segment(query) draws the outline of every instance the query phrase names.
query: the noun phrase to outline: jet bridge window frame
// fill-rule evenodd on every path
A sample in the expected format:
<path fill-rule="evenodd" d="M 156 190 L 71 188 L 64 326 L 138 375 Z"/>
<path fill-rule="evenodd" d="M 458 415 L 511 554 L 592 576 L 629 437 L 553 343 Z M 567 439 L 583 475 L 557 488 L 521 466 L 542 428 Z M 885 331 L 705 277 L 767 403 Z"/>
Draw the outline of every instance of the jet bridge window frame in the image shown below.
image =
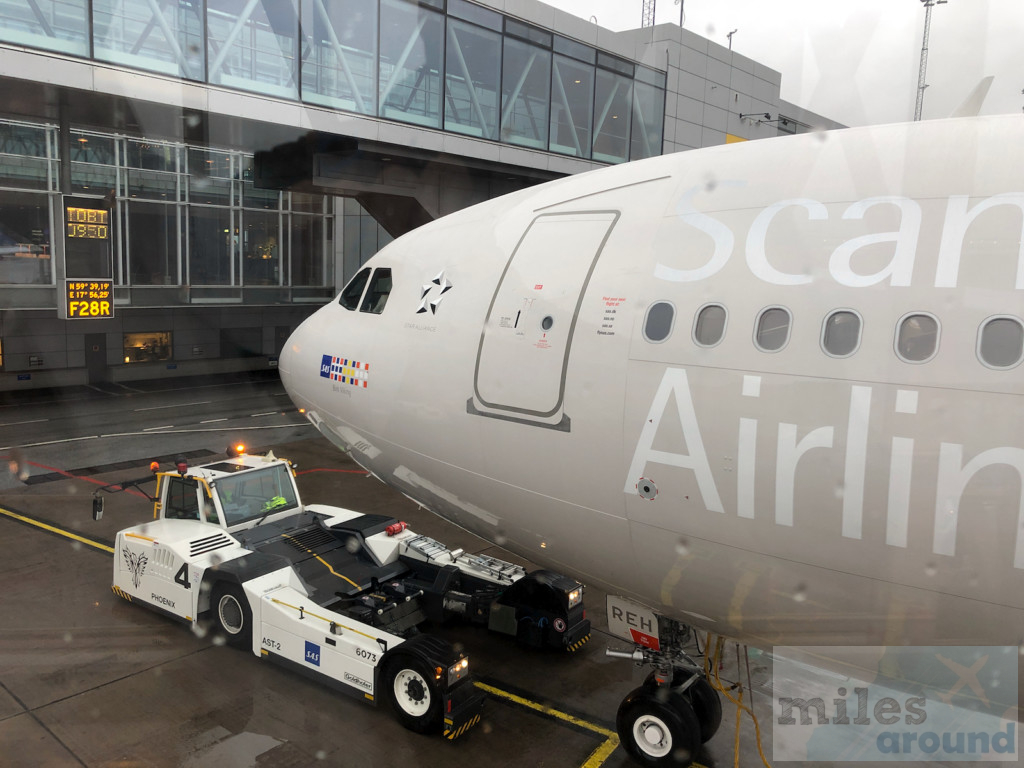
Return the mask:
<path fill-rule="evenodd" d="M 1017 367 L 1024 359 L 1024 324 L 1021 319 L 1012 315 L 1003 314 L 987 317 L 979 327 L 977 339 L 976 352 L 979 361 L 988 368 L 1000 371 L 1010 370 Z M 1001 321 L 1009 323 L 1017 327 L 1018 336 L 1015 341 L 1016 351 L 1016 357 L 1013 362 L 1000 364 L 990 359 L 993 351 L 991 347 L 986 351 L 986 342 L 991 343 L 991 335 L 986 339 L 986 332 L 996 323 L 1000 323 Z"/>

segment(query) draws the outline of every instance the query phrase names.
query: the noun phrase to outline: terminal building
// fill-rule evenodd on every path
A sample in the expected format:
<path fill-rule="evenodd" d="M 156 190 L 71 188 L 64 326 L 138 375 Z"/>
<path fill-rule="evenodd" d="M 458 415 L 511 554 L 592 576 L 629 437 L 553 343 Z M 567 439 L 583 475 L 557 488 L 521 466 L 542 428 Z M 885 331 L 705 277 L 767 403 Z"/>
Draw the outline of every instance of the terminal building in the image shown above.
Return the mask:
<path fill-rule="evenodd" d="M 319 306 L 332 299 L 363 262 L 393 238 L 439 216 L 510 191 L 610 164 L 730 142 L 840 126 L 780 99 L 780 73 L 672 24 L 615 33 L 534 0 L 37 0 L 0 0 L 0 353 L 0 390 L 85 384 L 117 386 L 141 379 L 255 370 L 272 366 L 289 333 Z"/>

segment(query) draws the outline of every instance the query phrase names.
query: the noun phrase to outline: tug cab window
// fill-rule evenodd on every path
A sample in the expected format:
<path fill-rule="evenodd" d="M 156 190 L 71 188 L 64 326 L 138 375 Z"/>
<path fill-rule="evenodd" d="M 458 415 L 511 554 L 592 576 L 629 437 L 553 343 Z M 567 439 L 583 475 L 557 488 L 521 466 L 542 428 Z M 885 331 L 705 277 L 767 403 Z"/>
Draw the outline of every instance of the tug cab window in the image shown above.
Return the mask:
<path fill-rule="evenodd" d="M 197 488 L 199 487 L 195 481 L 182 478 L 168 478 L 169 484 L 164 518 L 200 520 Z"/>
<path fill-rule="evenodd" d="M 360 311 L 379 315 L 383 310 L 387 302 L 392 287 L 391 268 L 378 268 L 374 272 L 367 291 L 360 307 Z"/>
<path fill-rule="evenodd" d="M 371 271 L 370 268 L 364 268 L 357 273 L 343 290 L 338 300 L 340 305 L 350 310 L 355 310 L 358 306 Z"/>

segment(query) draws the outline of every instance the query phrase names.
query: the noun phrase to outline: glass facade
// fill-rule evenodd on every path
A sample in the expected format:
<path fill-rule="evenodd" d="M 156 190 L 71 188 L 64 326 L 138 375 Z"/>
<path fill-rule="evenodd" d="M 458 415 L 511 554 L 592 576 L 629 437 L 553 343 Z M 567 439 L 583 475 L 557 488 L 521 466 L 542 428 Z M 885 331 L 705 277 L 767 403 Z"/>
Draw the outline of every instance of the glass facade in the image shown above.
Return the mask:
<path fill-rule="evenodd" d="M 256 188 L 252 181 L 253 159 L 250 154 L 76 130 L 71 131 L 70 171 L 74 192 L 109 202 L 112 212 L 113 280 L 134 305 L 152 304 L 154 296 L 133 291 L 161 286 L 179 289 L 160 296 L 159 303 L 185 303 L 223 299 L 254 301 L 243 292 L 277 288 L 273 301 L 288 301 L 291 286 L 301 286 L 300 300 L 329 299 L 334 287 L 333 197 Z M 55 285 L 56 273 L 51 264 L 51 233 L 62 220 L 56 126 L 0 121 L 0 285 Z"/>
<path fill-rule="evenodd" d="M 463 0 L 199 0 L 150 0 L 140 4 L 113 0 L 41 0 L 19 3 L 0 1 L 0 41 L 46 49 L 158 73 L 496 141 L 610 163 L 659 155 L 662 149 L 666 75 Z M 111 179 L 95 168 L 81 168 L 75 177 L 78 191 L 108 185 Z M 167 169 L 132 165 L 143 170 L 173 172 Z"/>

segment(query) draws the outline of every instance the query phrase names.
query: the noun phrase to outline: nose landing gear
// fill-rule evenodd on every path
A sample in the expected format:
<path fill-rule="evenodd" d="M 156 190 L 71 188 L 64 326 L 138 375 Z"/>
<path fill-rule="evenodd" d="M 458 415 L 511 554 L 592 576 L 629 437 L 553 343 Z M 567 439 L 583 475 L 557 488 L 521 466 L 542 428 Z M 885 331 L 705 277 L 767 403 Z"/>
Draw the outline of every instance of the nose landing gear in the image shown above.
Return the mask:
<path fill-rule="evenodd" d="M 721 725 L 722 711 L 719 695 L 704 675 L 703 669 L 686 654 L 684 647 L 690 630 L 679 622 L 659 616 L 655 618 L 658 636 L 646 635 L 642 646 L 638 645 L 633 652 L 606 650 L 608 656 L 631 659 L 638 664 L 651 664 L 655 667 L 641 686 L 630 692 L 620 705 L 616 719 L 616 728 L 622 745 L 636 761 L 649 766 L 688 766 L 695 760 L 701 744 L 711 739 Z"/>

